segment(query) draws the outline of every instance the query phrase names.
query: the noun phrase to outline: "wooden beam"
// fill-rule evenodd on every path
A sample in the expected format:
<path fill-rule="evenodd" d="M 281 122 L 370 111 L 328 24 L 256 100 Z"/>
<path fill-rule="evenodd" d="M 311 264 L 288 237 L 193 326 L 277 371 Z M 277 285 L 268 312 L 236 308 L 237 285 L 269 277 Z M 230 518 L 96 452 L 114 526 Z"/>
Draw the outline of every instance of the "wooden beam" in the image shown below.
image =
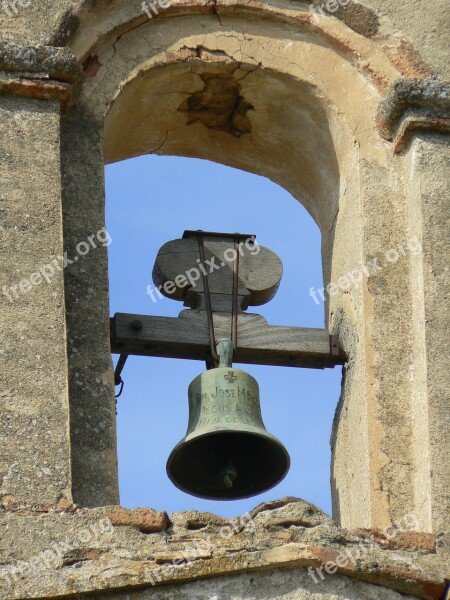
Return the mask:
<path fill-rule="evenodd" d="M 234 362 L 239 363 L 313 368 L 331 368 L 346 361 L 346 355 L 339 349 L 336 338 L 323 329 L 271 326 L 259 315 L 243 313 L 238 316 L 238 347 L 234 357 Z M 178 318 L 148 316 L 118 313 L 111 320 L 111 347 L 112 353 L 198 360 L 207 361 L 210 356 L 208 326 L 205 312 L 196 310 L 184 310 Z M 231 319 L 230 315 L 225 313 L 214 313 L 214 327 L 216 341 L 224 337 L 230 337 Z"/>

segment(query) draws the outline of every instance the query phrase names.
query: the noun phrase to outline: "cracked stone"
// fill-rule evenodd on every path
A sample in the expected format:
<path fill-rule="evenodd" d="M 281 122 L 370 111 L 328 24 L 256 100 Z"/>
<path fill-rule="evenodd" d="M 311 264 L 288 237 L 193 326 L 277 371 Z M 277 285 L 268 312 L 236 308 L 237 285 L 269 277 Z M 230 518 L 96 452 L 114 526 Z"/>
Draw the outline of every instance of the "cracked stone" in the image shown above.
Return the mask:
<path fill-rule="evenodd" d="M 222 75 L 203 73 L 201 77 L 204 83 L 204 88 L 199 92 L 193 94 L 180 105 L 179 111 L 188 113 L 187 125 L 200 121 L 206 128 L 223 131 L 237 137 L 251 133 L 251 124 L 247 115 L 248 111 L 253 109 L 253 105 L 246 101 L 240 94 L 240 84 L 234 80 L 233 75 L 229 73 Z"/>

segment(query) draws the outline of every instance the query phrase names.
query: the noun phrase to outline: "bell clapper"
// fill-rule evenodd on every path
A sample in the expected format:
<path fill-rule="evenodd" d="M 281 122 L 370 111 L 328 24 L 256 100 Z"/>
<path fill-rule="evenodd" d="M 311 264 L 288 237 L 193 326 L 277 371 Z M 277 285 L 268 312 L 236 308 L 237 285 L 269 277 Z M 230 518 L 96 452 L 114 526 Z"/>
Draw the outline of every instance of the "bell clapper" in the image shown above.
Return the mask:
<path fill-rule="evenodd" d="M 224 484 L 228 488 L 232 488 L 235 480 L 237 476 L 237 472 L 235 467 L 230 457 L 227 464 L 220 474 Z"/>
<path fill-rule="evenodd" d="M 217 346 L 217 352 L 220 358 L 219 368 L 232 368 L 233 352 L 233 344 L 231 340 L 227 338 L 223 338 L 218 341 Z M 237 471 L 230 456 L 225 467 L 220 473 L 220 477 L 227 488 L 232 488 L 237 475 Z"/>

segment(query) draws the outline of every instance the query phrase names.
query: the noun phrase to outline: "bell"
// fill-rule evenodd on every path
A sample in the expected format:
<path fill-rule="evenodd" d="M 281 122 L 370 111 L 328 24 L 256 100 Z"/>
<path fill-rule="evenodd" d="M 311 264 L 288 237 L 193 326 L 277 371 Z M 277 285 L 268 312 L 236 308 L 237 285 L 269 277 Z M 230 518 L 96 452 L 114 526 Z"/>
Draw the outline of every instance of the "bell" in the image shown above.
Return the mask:
<path fill-rule="evenodd" d="M 204 372 L 194 379 L 189 387 L 189 422 L 186 435 L 172 451 L 167 463 L 167 474 L 177 488 L 194 496 L 212 500 L 235 500 L 254 496 L 272 488 L 286 476 L 290 466 L 290 457 L 282 443 L 265 429 L 261 414 L 258 383 L 253 377 L 238 368 L 221 366 Z"/>

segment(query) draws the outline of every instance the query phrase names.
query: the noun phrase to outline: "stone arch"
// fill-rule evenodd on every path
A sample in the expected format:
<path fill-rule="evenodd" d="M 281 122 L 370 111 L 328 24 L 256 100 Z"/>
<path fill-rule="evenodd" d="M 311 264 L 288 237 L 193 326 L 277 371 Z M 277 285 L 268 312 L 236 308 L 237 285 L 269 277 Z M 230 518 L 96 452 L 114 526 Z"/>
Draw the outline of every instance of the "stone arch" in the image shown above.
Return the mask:
<path fill-rule="evenodd" d="M 367 55 L 366 40 L 358 48 L 354 38 L 362 38 L 338 22 L 338 32 L 331 32 L 327 24 L 313 25 L 311 15 L 303 10 L 289 16 L 288 22 L 296 28 L 286 28 L 287 15 L 265 5 L 258 13 L 258 19 L 245 22 L 249 5 L 234 7 L 229 21 L 216 19 L 216 13 L 187 5 L 176 10 L 174 19 L 165 18 L 136 25 L 133 20 L 118 24 L 126 3 L 116 3 L 116 13 L 104 12 L 108 19 L 96 19 L 94 41 L 91 16 L 84 28 L 72 41 L 72 49 L 83 61 L 88 78 L 79 104 L 97 121 L 105 123 L 104 159 L 106 163 L 150 152 L 204 157 L 257 173 L 262 172 L 285 187 L 303 203 L 318 223 L 326 239 L 333 230 L 342 188 L 348 190 L 349 184 L 340 181 L 341 173 L 352 172 L 351 165 L 367 152 L 386 157 L 389 150 L 374 125 L 381 92 L 400 75 L 374 43 L 370 59 L 361 60 L 361 51 Z M 230 83 L 242 103 L 226 123 L 219 126 L 207 122 L 206 112 L 200 115 L 189 109 L 189 102 L 211 93 L 211 85 L 221 80 L 225 89 Z M 270 156 L 281 139 L 293 151 L 279 161 Z M 225 105 L 222 116 L 211 108 L 210 121 L 227 119 Z M 267 87 L 267 106 L 260 105 L 265 96 L 258 93 L 262 85 Z M 229 128 L 232 119 L 240 120 L 244 130 Z M 164 122 L 173 122 L 176 131 L 170 132 Z M 174 89 L 166 88 L 169 81 L 178 81 Z M 246 105 L 245 114 L 238 114 L 242 105 Z M 350 37 L 343 43 L 343 29 Z M 260 123 L 265 114 L 270 116 L 266 123 Z M 291 160 L 289 167 L 279 162 Z M 214 93 L 220 104 L 219 90 Z M 273 131 L 264 131 L 269 123 Z"/>
<path fill-rule="evenodd" d="M 408 301 L 386 320 L 386 308 L 397 301 L 396 287 L 411 291 L 410 256 L 405 260 L 405 269 L 391 273 L 396 288 L 379 289 L 375 273 L 367 269 L 369 259 L 390 245 L 406 243 L 412 229 L 402 189 L 403 166 L 377 128 L 377 113 L 383 94 L 403 73 L 424 75 L 427 67 L 408 54 L 400 65 L 384 39 L 371 40 L 336 19 L 313 16 L 304 8 L 276 8 L 268 4 L 201 5 L 189 3 L 172 4 L 164 16 L 149 21 L 129 3 L 119 2 L 93 13 L 78 13 L 82 24 L 70 41 L 72 51 L 83 64 L 86 76 L 80 98 L 63 123 L 63 168 L 66 220 L 65 238 L 69 247 L 87 224 L 103 224 L 103 163 L 150 152 L 207 158 L 268 176 L 289 190 L 310 211 L 322 230 L 325 284 L 335 284 L 327 304 L 327 323 L 351 357 L 333 435 L 334 516 L 345 526 L 386 526 L 417 504 L 422 529 L 430 529 L 428 505 L 431 490 L 422 484 L 421 476 L 430 466 L 414 448 L 427 444 L 428 422 L 413 431 L 410 404 L 413 394 L 405 345 L 411 345 L 409 318 L 415 306 Z M 72 377 L 72 427 L 73 475 L 75 499 L 90 506 L 117 499 L 114 480 L 115 440 L 112 382 L 100 394 L 107 423 L 103 436 L 88 442 L 89 406 L 75 400 L 79 390 Z M 107 343 L 107 294 L 92 308 L 87 297 L 80 301 L 80 292 L 95 275 L 101 289 L 107 290 L 106 267 L 97 263 L 85 274 L 67 272 L 66 290 L 69 336 L 80 346 L 80 337 L 97 346 L 96 356 L 106 374 L 110 373 Z M 403 432 L 410 441 L 399 451 L 394 425 L 408 413 Z M 335 285 L 352 271 L 361 275 L 359 284 Z M 386 353 L 379 331 L 397 338 Z M 92 323 L 102 323 L 103 336 L 92 337 Z M 84 214 L 81 220 L 75 218 L 81 199 Z M 422 413 L 425 399 L 412 409 Z M 395 219 L 388 219 L 390 209 L 398 213 Z M 110 466 L 100 471 L 98 464 Z"/>
<path fill-rule="evenodd" d="M 81 48 L 88 38 L 89 26 L 73 39 L 73 50 L 84 59 L 87 76 L 77 108 L 95 131 L 99 145 L 104 127 L 104 161 L 111 162 L 151 152 L 207 158 L 267 176 L 286 188 L 306 206 L 321 228 L 323 239 L 323 260 L 326 282 L 346 268 L 336 249 L 350 233 L 345 223 L 357 221 L 347 215 L 359 212 L 359 174 L 351 166 L 360 160 L 360 153 L 387 156 L 386 142 L 380 139 L 374 124 L 379 92 L 370 77 L 363 77 L 353 58 L 340 53 L 316 31 L 293 30 L 280 20 L 270 18 L 244 23 L 242 13 L 228 20 L 210 14 L 195 16 L 189 15 L 145 23 L 122 33 L 107 32 L 90 47 Z M 95 465 L 98 448 L 87 451 L 83 435 L 74 435 L 74 481 L 75 497 L 82 503 L 97 503 L 103 485 L 86 468 L 86 463 Z M 79 432 L 86 423 L 86 408 L 73 402 L 72 427 Z M 96 161 L 90 163 L 89 186 L 97 179 L 100 190 L 102 161 L 99 151 Z M 361 246 L 357 243 L 352 260 L 361 263 Z M 111 464 L 114 438 L 107 446 Z M 360 223 L 353 227 L 353 235 L 361 235 Z M 90 209 L 98 222 L 98 205 Z M 70 315 L 71 294 L 67 293 L 68 315 Z M 365 111 L 357 110 L 364 97 Z M 80 299 L 77 285 L 77 316 Z M 70 114 L 65 127 L 70 132 Z M 282 61 L 272 58 L 279 55 L 286 57 Z M 338 83 L 334 80 L 336 72 L 340 73 Z M 67 230 L 67 240 L 75 235 Z M 78 321 L 72 328 L 80 329 Z M 68 228 L 73 218 L 67 218 Z M 110 471 L 103 478 L 110 479 Z"/>
<path fill-rule="evenodd" d="M 196 0 L 176 0 L 159 12 L 154 21 L 183 16 L 214 15 L 222 25 L 222 18 L 240 18 L 282 23 L 295 29 L 311 33 L 325 44 L 330 45 L 340 52 L 381 89 L 386 89 L 392 75 L 397 72 L 406 77 L 422 77 L 430 75 L 432 71 L 409 41 L 386 17 L 380 19 L 368 2 L 361 2 L 349 10 L 333 10 L 324 17 L 323 12 L 315 10 L 316 0 L 305 0 L 303 4 L 281 6 L 269 0 L 244 2 L 238 0 L 231 2 L 217 0 L 213 3 Z M 127 0 L 117 0 L 106 5 L 88 0 L 81 0 L 75 8 L 62 19 L 55 34 L 69 46 L 82 64 L 95 53 L 97 46 L 107 40 L 112 41 L 146 23 L 148 19 L 140 4 Z"/>

